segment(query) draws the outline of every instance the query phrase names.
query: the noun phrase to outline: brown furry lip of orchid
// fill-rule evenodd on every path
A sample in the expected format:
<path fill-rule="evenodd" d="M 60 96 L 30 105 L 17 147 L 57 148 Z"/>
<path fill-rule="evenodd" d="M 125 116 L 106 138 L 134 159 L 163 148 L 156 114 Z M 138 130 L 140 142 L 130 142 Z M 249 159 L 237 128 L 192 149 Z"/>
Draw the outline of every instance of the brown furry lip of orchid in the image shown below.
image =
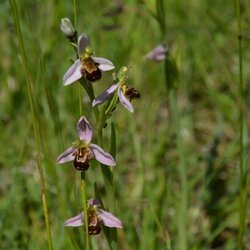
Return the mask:
<path fill-rule="evenodd" d="M 112 156 L 103 150 L 102 148 L 95 144 L 91 143 L 93 131 L 87 119 L 83 116 L 78 120 L 77 128 L 79 139 L 74 142 L 72 146 L 68 148 L 68 149 L 58 156 L 57 160 L 57 164 L 61 164 L 72 161 L 74 166 L 77 170 L 86 171 L 89 167 L 89 161 L 95 158 L 96 160 L 105 165 L 110 166 L 114 166 L 116 165 L 115 161 Z"/>
<path fill-rule="evenodd" d="M 96 57 L 92 56 L 92 51 L 90 47 L 88 47 L 89 43 L 89 40 L 86 34 L 82 34 L 78 39 L 77 48 L 77 52 L 79 57 L 69 69 L 68 69 L 63 78 L 64 84 L 65 86 L 73 83 L 80 79 L 80 78 L 85 77 L 88 81 L 92 82 L 96 81 L 100 79 L 102 75 L 102 71 L 109 71 L 114 69 L 115 67 L 111 61 L 107 59 L 99 57 Z"/>
<path fill-rule="evenodd" d="M 102 209 L 100 209 L 100 204 L 98 200 L 93 198 L 89 200 L 88 201 L 88 207 L 87 211 L 88 223 L 88 231 L 89 235 L 95 235 L 100 233 L 101 231 L 101 226 L 102 224 L 107 227 L 109 227 L 122 228 L 122 224 L 120 220 L 112 214 Z M 81 212 L 81 213 L 67 220 L 64 224 L 67 227 L 76 227 L 84 225 L 84 216 L 85 216 L 84 212 Z"/>

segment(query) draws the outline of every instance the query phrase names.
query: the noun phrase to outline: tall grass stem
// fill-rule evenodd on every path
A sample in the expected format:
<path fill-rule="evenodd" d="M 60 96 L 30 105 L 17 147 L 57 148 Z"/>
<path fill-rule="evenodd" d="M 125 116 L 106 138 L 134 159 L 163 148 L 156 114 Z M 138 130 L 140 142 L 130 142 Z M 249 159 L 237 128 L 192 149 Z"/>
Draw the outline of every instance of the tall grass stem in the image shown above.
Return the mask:
<path fill-rule="evenodd" d="M 33 99 L 32 97 L 31 82 L 30 75 L 28 67 L 28 63 L 24 46 L 22 35 L 17 8 L 16 1 L 14 0 L 9 0 L 11 7 L 16 30 L 18 36 L 19 46 L 20 51 L 25 73 L 26 83 L 27 90 L 30 108 L 32 119 L 32 123 L 35 140 L 36 150 L 36 156 L 37 162 L 40 178 L 41 186 L 42 198 L 43 208 L 46 226 L 47 235 L 48 239 L 48 248 L 51 250 L 53 249 L 52 245 L 51 230 L 50 231 L 49 217 L 47 204 L 46 197 L 46 192 L 43 171 L 42 169 L 41 152 L 39 135 L 35 112 Z"/>
<path fill-rule="evenodd" d="M 47 230 L 47 234 L 49 243 L 49 249 L 51 250 L 52 248 L 51 232 L 50 228 L 49 219 L 49 215 L 47 205 L 46 193 L 44 177 L 43 170 L 41 163 L 41 160 L 37 153 L 36 155 L 37 165 L 38 167 L 40 179 L 41 191 L 42 195 L 43 211 L 45 219 L 46 226 Z"/>

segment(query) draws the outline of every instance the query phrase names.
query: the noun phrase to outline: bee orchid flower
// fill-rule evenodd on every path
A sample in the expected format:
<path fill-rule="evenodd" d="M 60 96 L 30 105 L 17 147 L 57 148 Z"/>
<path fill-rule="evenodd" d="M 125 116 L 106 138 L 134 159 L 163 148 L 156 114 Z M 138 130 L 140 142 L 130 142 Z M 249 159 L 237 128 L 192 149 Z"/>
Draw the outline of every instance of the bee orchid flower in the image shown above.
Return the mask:
<path fill-rule="evenodd" d="M 75 82 L 84 76 L 88 81 L 92 82 L 96 81 L 100 79 L 102 75 L 102 71 L 109 71 L 115 68 L 113 64 L 110 60 L 104 58 L 92 56 L 92 52 L 90 48 L 88 47 L 89 43 L 89 40 L 86 34 L 82 34 L 78 39 L 77 50 L 79 58 L 74 63 L 68 70 L 63 77 L 64 85 L 69 85 Z"/>
<path fill-rule="evenodd" d="M 101 104 L 111 97 L 113 93 L 117 90 L 119 100 L 122 105 L 132 113 L 134 112 L 134 109 L 131 103 L 131 100 L 140 98 L 140 94 L 137 90 L 133 88 L 129 88 L 125 83 L 125 82 L 127 78 L 125 74 L 127 70 L 127 67 L 123 67 L 118 75 L 120 75 L 118 83 L 112 85 L 101 94 L 93 100 L 92 105 L 92 107 L 94 107 Z"/>
<path fill-rule="evenodd" d="M 88 215 L 88 229 L 89 235 L 95 235 L 100 233 L 101 231 L 101 224 L 104 224 L 104 226 L 109 227 L 122 228 L 122 224 L 120 220 L 112 214 L 108 212 L 101 209 L 100 210 L 100 205 L 98 200 L 96 199 L 89 199 L 88 202 L 87 217 Z M 84 225 L 84 212 L 81 212 L 81 213 L 67 220 L 64 224 L 67 227 L 76 227 Z"/>
<path fill-rule="evenodd" d="M 115 166 L 116 164 L 112 156 L 104 151 L 102 148 L 95 144 L 92 144 L 91 141 L 93 132 L 92 128 L 86 118 L 83 115 L 79 120 L 77 125 L 77 129 L 79 137 L 79 140 L 75 141 L 71 147 L 70 147 L 64 152 L 58 156 L 57 160 L 57 164 L 61 164 L 72 161 L 74 166 L 77 170 L 86 171 L 89 167 L 89 161 L 94 158 L 101 163 L 105 165 L 111 166 Z"/>

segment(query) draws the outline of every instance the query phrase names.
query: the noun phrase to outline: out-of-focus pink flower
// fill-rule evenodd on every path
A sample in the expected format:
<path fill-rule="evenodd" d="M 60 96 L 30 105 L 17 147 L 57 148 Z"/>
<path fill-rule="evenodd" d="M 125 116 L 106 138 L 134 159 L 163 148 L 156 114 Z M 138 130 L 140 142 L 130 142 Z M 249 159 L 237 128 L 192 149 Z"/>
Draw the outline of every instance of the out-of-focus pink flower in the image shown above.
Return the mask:
<path fill-rule="evenodd" d="M 166 59 L 167 54 L 169 50 L 168 46 L 164 45 L 165 44 L 161 44 L 159 45 L 153 49 L 148 53 L 144 56 L 145 61 L 146 60 L 150 60 L 154 61 L 159 62 Z"/>

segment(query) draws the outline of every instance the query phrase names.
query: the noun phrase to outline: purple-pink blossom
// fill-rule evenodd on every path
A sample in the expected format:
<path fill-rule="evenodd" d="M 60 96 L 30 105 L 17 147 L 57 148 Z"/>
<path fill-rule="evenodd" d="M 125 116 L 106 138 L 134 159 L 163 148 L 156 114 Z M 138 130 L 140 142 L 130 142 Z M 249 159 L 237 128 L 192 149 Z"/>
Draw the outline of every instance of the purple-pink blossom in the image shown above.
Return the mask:
<path fill-rule="evenodd" d="M 114 92 L 117 91 L 118 98 L 121 104 L 132 113 L 134 112 L 134 109 L 131 103 L 131 100 L 136 99 L 140 97 L 140 93 L 136 90 L 133 88 L 129 88 L 125 83 L 127 78 L 126 74 L 127 70 L 127 67 L 122 67 L 119 73 L 118 74 L 118 83 L 113 84 L 101 94 L 93 100 L 92 105 L 92 107 L 94 107 L 101 104 L 111 97 Z"/>
<path fill-rule="evenodd" d="M 169 49 L 165 44 L 161 44 L 159 45 L 153 49 L 148 53 L 144 56 L 144 59 L 159 62 L 166 59 L 167 51 L 168 53 Z"/>
<path fill-rule="evenodd" d="M 88 207 L 87 211 L 88 221 L 88 227 L 89 235 L 93 235 L 98 234 L 101 232 L 101 224 L 103 224 L 107 227 L 109 227 L 122 228 L 122 224 L 120 220 L 112 214 L 102 209 L 100 209 L 100 205 L 98 200 L 93 198 L 93 199 L 88 200 Z M 84 212 L 81 212 L 81 213 L 67 220 L 64 224 L 67 227 L 76 227 L 84 225 L 84 216 L 85 216 Z"/>
<path fill-rule="evenodd" d="M 77 126 L 78 135 L 80 140 L 75 141 L 71 147 L 70 147 L 57 157 L 57 164 L 62 164 L 67 162 L 74 161 L 74 167 L 78 170 L 86 171 L 89 167 L 89 161 L 94 158 L 101 163 L 105 165 L 112 166 L 116 165 L 115 161 L 112 156 L 103 150 L 102 148 L 95 144 L 91 143 L 93 131 L 92 128 L 86 118 L 83 115 L 79 120 Z"/>
<path fill-rule="evenodd" d="M 96 81 L 100 79 L 102 74 L 101 72 L 103 71 L 107 71 L 111 70 L 115 68 L 113 64 L 110 60 L 104 58 L 92 56 L 92 52 L 90 48 L 88 47 L 89 43 L 89 40 L 86 34 L 82 34 L 78 39 L 77 50 L 79 58 L 74 63 L 68 70 L 63 77 L 64 85 L 69 85 L 75 82 L 85 75 L 86 79 L 92 82 Z"/>

